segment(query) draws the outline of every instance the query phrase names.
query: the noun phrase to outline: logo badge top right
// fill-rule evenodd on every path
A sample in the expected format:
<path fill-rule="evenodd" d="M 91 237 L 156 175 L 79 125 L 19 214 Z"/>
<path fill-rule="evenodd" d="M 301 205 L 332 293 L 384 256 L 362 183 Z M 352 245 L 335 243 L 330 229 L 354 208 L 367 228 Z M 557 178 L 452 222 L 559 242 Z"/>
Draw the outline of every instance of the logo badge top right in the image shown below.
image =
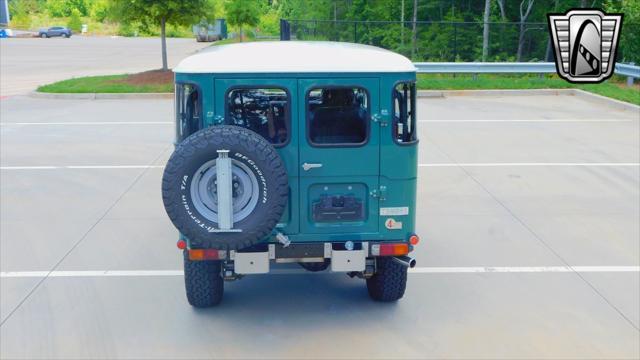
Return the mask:
<path fill-rule="evenodd" d="M 609 78 L 613 73 L 620 30 L 622 24 L 623 14 L 606 14 L 599 10 L 593 9 L 573 9 L 564 14 L 548 14 L 548 21 L 555 52 L 557 75 L 570 82 L 579 83 L 599 83 Z"/>

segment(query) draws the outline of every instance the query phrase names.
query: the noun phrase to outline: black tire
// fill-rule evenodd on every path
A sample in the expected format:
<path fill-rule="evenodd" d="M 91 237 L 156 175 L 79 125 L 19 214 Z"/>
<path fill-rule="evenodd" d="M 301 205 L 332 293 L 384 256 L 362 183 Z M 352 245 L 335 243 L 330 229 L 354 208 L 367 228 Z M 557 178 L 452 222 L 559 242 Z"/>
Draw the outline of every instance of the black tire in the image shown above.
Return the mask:
<path fill-rule="evenodd" d="M 325 259 L 325 261 L 321 262 L 299 262 L 299 265 L 306 270 L 312 272 L 317 272 L 326 270 L 329 266 L 330 265 L 330 261 L 329 259 Z"/>
<path fill-rule="evenodd" d="M 39 36 L 42 38 L 46 38 L 50 37 L 46 34 L 44 33 Z"/>
<path fill-rule="evenodd" d="M 186 293 L 189 304 L 195 307 L 202 308 L 210 307 L 218 305 L 222 300 L 224 289 L 224 282 L 221 271 L 221 261 L 210 260 L 200 261 L 193 261 L 188 259 L 188 251 L 184 250 L 184 276 Z"/>
<path fill-rule="evenodd" d="M 385 302 L 391 302 L 396 301 L 403 297 L 406 288 L 407 276 L 407 267 L 400 264 L 395 261 L 390 257 L 380 257 L 376 259 L 377 265 L 376 273 L 371 277 L 367 279 L 367 288 L 370 296 L 373 300 Z"/>
<path fill-rule="evenodd" d="M 168 162 L 164 172 L 162 183 L 162 192 L 165 209 L 176 228 L 190 240 L 190 246 L 196 248 L 207 248 L 237 250 L 253 245 L 267 237 L 281 218 L 287 203 L 288 193 L 288 181 L 285 165 L 273 146 L 261 136 L 247 129 L 235 126 L 214 126 L 197 131 L 178 145 Z M 250 213 L 244 218 L 234 223 L 234 229 L 241 229 L 241 232 L 210 232 L 218 228 L 218 224 L 203 214 L 194 204 L 191 193 L 192 180 L 201 166 L 217 158 L 219 149 L 229 150 L 229 157 L 255 176 L 258 199 Z"/>

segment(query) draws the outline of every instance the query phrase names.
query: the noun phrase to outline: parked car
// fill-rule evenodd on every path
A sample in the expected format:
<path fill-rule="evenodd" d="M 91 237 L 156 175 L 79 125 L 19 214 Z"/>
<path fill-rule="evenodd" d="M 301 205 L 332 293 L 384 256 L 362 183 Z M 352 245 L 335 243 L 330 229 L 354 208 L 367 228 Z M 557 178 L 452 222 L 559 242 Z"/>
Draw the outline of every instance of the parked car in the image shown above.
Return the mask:
<path fill-rule="evenodd" d="M 11 29 L 7 28 L 4 28 L 0 29 L 0 38 L 9 38 L 14 36 L 13 32 Z"/>
<path fill-rule="evenodd" d="M 54 37 L 59 36 L 63 37 L 68 38 L 72 36 L 72 32 L 69 28 L 57 26 L 53 26 L 55 27 L 44 28 L 39 30 L 38 36 L 44 38 Z"/>
<path fill-rule="evenodd" d="M 305 270 L 342 272 L 365 280 L 371 298 L 378 301 L 396 301 L 404 295 L 408 269 L 417 263 L 408 255 L 419 242 L 415 227 L 418 142 L 416 128 L 416 69 L 409 59 L 393 52 L 367 45 L 327 42 L 282 41 L 234 44 L 211 47 L 185 59 L 175 69 L 175 90 L 176 147 L 165 168 L 162 183 L 163 204 L 170 219 L 179 232 L 177 247 L 183 251 L 186 294 L 190 305 L 209 308 L 222 300 L 224 280 L 236 280 L 248 274 L 268 273 L 273 263 L 299 263 Z"/>

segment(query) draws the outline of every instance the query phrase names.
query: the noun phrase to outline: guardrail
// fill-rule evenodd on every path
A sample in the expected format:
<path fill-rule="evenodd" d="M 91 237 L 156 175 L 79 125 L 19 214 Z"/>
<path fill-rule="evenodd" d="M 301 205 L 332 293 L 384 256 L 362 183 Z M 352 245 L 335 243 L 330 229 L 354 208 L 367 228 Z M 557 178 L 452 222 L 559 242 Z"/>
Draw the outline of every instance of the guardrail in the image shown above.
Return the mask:
<path fill-rule="evenodd" d="M 509 62 L 492 63 L 482 62 L 418 62 L 414 63 L 418 73 L 470 73 L 474 74 L 485 73 L 535 73 L 539 74 L 552 73 L 556 73 L 556 67 L 554 62 L 530 62 L 525 63 Z M 622 64 L 618 63 L 615 67 L 614 72 L 615 74 L 628 77 L 627 84 L 632 85 L 634 78 L 640 78 L 640 67 L 632 64 Z"/>

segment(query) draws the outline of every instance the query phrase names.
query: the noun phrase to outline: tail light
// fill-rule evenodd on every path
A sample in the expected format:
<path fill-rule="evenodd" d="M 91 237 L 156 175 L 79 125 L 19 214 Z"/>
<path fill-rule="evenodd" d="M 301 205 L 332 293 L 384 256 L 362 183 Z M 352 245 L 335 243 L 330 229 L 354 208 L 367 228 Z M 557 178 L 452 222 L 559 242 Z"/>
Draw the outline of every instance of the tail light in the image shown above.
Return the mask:
<path fill-rule="evenodd" d="M 391 243 L 387 244 L 375 244 L 371 246 L 371 255 L 376 256 L 394 256 L 405 255 L 409 253 L 409 245 L 406 243 Z"/>
<path fill-rule="evenodd" d="M 208 260 L 217 260 L 226 258 L 226 251 L 222 250 L 212 249 L 188 249 L 189 255 L 189 259 L 193 261 Z"/>

